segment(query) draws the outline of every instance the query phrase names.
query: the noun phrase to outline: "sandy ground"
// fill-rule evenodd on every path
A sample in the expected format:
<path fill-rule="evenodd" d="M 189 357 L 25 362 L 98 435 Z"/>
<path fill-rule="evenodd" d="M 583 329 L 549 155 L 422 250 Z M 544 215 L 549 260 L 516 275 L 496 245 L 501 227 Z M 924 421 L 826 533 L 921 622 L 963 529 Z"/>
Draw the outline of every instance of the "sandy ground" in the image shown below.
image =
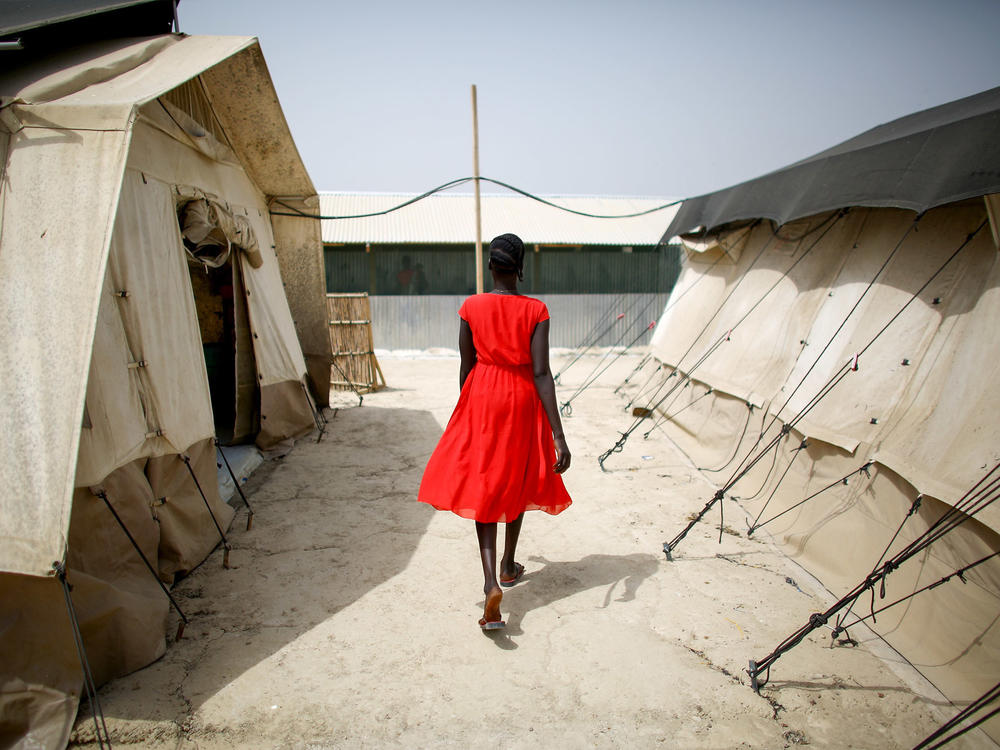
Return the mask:
<path fill-rule="evenodd" d="M 523 582 L 505 592 L 502 609 L 509 627 L 495 635 L 481 633 L 482 581 L 473 523 L 414 502 L 421 472 L 457 400 L 458 358 L 389 357 L 380 359 L 390 388 L 364 397 L 338 393 L 339 408 L 323 440 L 303 439 L 288 457 L 266 463 L 250 481 L 255 527 L 245 532 L 246 511 L 240 510 L 230 533 L 233 569 L 225 570 L 218 550 L 174 591 L 192 624 L 157 663 L 103 687 L 100 696 L 113 744 L 160 748 L 496 747 L 504 748 L 779 748 L 805 744 L 822 748 L 910 748 L 955 711 L 932 694 L 920 698 L 902 667 L 866 646 L 830 648 L 829 630 L 819 630 L 778 661 L 759 696 L 744 673 L 750 658 L 759 660 L 833 598 L 764 540 L 726 532 L 719 543 L 717 511 L 692 531 L 669 563 L 660 550 L 715 491 L 663 434 L 635 435 L 602 474 L 596 459 L 632 421 L 614 390 L 639 359 L 625 356 L 574 402 L 574 414 L 564 422 L 575 461 L 565 479 L 575 504 L 558 518 L 534 512 L 525 519 L 518 557 L 528 568 Z M 71 745 L 95 746 L 92 724 L 82 710 Z M 569 371 L 567 387 L 582 381 L 597 360 L 588 356 Z M 742 530 L 744 513 L 727 499 L 727 524 Z M 968 735 L 950 747 L 993 747 L 981 736 Z"/>

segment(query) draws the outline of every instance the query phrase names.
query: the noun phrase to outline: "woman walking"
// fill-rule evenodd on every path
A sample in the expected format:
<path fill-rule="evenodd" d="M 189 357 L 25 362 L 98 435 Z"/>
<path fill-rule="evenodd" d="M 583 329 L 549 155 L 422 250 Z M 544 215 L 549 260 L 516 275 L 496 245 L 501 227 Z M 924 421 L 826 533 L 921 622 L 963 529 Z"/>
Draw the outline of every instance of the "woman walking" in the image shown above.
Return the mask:
<path fill-rule="evenodd" d="M 484 577 L 485 609 L 479 624 L 485 631 L 506 627 L 500 613 L 503 587 L 514 586 L 525 571 L 514 557 L 525 510 L 542 510 L 555 516 L 572 503 L 559 475 L 569 468 L 571 456 L 563 433 L 549 361 L 549 316 L 545 303 L 518 293 L 517 280 L 523 280 L 524 244 L 515 234 L 503 234 L 491 241 L 489 266 L 495 283 L 492 292 L 467 298 L 460 309 L 460 397 L 450 420 L 424 472 L 417 499 L 441 510 L 448 510 L 475 521 Z M 498 580 L 496 566 L 497 523 L 505 523 L 505 545 Z"/>

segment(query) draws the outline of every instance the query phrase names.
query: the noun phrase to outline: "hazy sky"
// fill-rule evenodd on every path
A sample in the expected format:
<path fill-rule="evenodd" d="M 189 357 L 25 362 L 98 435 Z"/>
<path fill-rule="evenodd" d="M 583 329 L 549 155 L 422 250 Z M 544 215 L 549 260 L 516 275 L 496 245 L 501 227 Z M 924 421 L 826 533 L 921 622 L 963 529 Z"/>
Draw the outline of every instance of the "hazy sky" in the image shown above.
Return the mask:
<path fill-rule="evenodd" d="M 481 174 L 539 194 L 690 197 L 734 184 L 791 163 L 890 119 L 1000 85 L 1000 0 L 743 0 L 576 0 L 545 0 L 496 2 L 416 0 L 182 0 L 179 7 L 180 29 L 187 34 L 257 35 L 297 146 L 318 190 L 420 192 L 472 172 L 471 83 L 478 86 Z"/>

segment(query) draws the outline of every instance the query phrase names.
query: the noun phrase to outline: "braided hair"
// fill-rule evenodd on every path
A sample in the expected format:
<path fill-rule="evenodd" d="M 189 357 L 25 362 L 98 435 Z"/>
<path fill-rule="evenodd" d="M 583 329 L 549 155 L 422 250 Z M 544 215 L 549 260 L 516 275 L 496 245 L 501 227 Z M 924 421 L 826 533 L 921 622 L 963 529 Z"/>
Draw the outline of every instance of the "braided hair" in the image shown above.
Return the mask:
<path fill-rule="evenodd" d="M 523 281 L 523 265 L 525 250 L 523 241 L 517 235 L 510 233 L 505 233 L 494 238 L 490 244 L 490 266 L 502 272 L 517 273 L 519 280 Z"/>

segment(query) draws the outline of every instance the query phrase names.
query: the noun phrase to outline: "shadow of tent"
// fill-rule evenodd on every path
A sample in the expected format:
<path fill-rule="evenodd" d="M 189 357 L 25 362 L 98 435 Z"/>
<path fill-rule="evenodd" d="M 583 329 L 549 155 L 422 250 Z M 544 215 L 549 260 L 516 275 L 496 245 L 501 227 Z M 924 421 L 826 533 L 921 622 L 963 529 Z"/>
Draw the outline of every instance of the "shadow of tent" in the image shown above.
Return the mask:
<path fill-rule="evenodd" d="M 302 635 L 405 569 L 435 511 L 415 500 L 425 460 L 440 436 L 442 430 L 430 412 L 367 407 L 339 411 L 321 442 L 302 440 L 288 456 L 265 465 L 263 480 L 252 476 L 248 495 L 255 512 L 253 530 L 246 532 L 241 509 L 230 533 L 232 569 L 221 569 L 218 549 L 202 566 L 177 584 L 172 592 L 191 622 L 181 640 L 170 644 L 164 658 L 140 671 L 114 681 L 100 691 L 105 717 L 129 720 L 177 720 L 194 711 L 240 675 L 262 665 Z M 77 721 L 77 733 L 87 735 L 90 707 L 84 702 Z M 136 700 L 136 689 L 148 691 L 150 700 Z"/>

